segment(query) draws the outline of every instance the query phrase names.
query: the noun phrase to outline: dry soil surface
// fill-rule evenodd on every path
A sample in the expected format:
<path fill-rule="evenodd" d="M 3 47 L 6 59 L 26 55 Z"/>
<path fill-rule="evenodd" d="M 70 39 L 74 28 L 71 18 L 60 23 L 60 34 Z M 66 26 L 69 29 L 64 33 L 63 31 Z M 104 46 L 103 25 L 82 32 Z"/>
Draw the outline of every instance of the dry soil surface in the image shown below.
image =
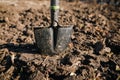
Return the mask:
<path fill-rule="evenodd" d="M 35 42 L 33 28 L 38 26 L 42 27 L 46 27 L 50 26 L 50 14 L 49 1 L 45 0 L 24 0 L 26 1 L 20 0 L 1 0 L 0 3 L 0 80 L 120 80 L 120 7 L 118 6 L 112 6 L 105 4 L 93 4 L 81 2 L 80 1 L 76 2 L 71 2 L 61 1 L 60 7 L 59 23 L 61 26 L 64 25 L 74 25 L 73 29 L 74 31 L 72 35 L 71 36 L 71 42 L 66 50 L 59 54 L 51 56 L 40 53 L 35 44 Z"/>

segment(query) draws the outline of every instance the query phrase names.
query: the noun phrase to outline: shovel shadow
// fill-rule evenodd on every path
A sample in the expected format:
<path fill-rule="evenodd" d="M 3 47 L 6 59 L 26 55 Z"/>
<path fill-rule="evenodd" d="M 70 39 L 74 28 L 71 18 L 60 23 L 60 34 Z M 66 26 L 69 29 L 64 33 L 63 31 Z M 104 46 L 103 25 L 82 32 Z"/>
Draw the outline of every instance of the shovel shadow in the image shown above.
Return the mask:
<path fill-rule="evenodd" d="M 2 49 L 7 48 L 9 51 L 21 53 L 30 53 L 31 54 L 40 52 L 38 50 L 38 49 L 35 44 L 19 44 L 17 45 L 13 43 L 7 43 L 9 44 L 4 44 L 0 45 L 0 49 Z"/>

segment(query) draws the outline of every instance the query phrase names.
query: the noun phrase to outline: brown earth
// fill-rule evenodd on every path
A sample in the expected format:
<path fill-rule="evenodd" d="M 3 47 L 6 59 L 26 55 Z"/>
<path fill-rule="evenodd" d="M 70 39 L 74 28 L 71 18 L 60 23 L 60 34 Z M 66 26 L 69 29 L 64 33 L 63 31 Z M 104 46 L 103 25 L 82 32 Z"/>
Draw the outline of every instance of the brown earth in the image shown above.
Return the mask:
<path fill-rule="evenodd" d="M 61 1 L 61 6 L 60 10 L 59 23 L 61 25 L 74 25 L 74 31 L 72 36 L 71 37 L 71 42 L 68 47 L 65 51 L 57 55 L 50 56 L 48 55 L 41 54 L 35 45 L 34 35 L 33 30 L 33 28 L 38 26 L 43 27 L 48 27 L 50 24 L 50 16 L 49 1 L 45 0 L 41 1 L 41 0 L 20 1 L 16 0 L 9 1 L 11 0 L 7 0 L 5 1 L 0 1 L 0 80 L 120 80 L 120 13 L 120 7 L 118 6 L 113 6 L 105 4 L 99 5 L 101 4 L 95 4 L 80 2 L 81 1 L 75 2 L 69 2 Z"/>

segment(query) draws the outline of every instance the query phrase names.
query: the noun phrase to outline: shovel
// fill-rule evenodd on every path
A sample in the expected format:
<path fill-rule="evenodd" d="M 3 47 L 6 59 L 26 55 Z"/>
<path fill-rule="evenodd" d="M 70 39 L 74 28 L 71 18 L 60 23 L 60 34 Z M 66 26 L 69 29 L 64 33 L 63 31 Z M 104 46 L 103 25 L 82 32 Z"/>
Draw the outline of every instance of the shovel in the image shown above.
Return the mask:
<path fill-rule="evenodd" d="M 59 0 L 51 0 L 51 26 L 47 27 L 42 27 L 44 28 L 38 27 L 34 28 L 34 32 L 36 44 L 40 52 L 44 54 L 55 54 L 59 53 L 63 51 L 67 48 L 68 45 L 71 40 L 71 37 L 70 39 L 73 30 L 73 26 L 72 25 L 70 26 L 65 26 L 67 27 L 63 26 L 61 27 L 58 23 L 59 6 Z"/>

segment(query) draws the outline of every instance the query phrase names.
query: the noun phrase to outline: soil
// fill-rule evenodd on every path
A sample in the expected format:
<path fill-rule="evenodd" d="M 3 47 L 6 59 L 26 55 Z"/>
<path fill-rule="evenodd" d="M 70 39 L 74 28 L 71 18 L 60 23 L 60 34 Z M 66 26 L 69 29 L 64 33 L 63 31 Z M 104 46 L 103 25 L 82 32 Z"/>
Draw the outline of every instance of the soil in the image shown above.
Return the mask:
<path fill-rule="evenodd" d="M 109 5 L 105 3 L 101 4 L 82 2 L 78 0 L 76 1 L 66 0 L 68 1 L 61 1 L 60 7 L 59 23 L 61 26 L 66 25 L 74 25 L 73 29 L 74 31 L 72 35 L 71 36 L 71 42 L 66 50 L 56 55 L 50 56 L 49 54 L 47 55 L 40 53 L 36 46 L 34 36 L 33 28 L 38 26 L 43 27 L 49 27 L 51 22 L 50 21 L 50 16 L 49 1 L 45 0 L 15 0 L 9 1 L 11 0 L 8 0 L 4 1 L 0 1 L 0 80 L 120 80 L 120 13 L 120 9 L 119 5 L 115 6 L 116 5 Z"/>

